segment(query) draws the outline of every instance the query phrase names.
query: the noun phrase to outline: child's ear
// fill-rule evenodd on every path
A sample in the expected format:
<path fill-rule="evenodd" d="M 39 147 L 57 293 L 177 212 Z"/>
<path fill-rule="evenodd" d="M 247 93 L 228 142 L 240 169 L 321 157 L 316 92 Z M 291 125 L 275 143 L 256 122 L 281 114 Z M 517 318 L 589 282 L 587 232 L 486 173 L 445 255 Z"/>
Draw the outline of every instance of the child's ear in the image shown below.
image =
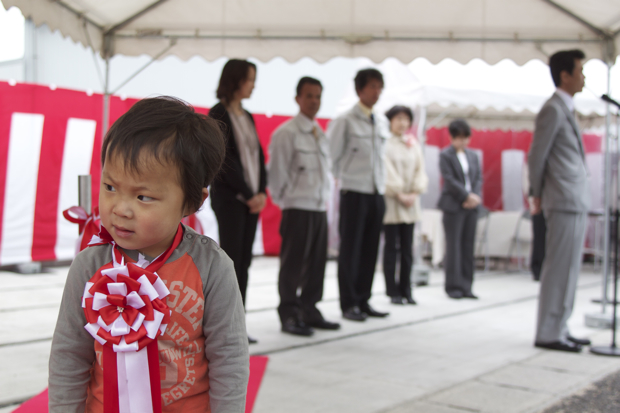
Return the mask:
<path fill-rule="evenodd" d="M 206 200 L 209 194 L 208 188 L 203 188 L 202 191 L 202 204 Z M 198 212 L 192 209 L 188 208 L 186 209 L 185 210 L 183 216 L 186 217 L 193 214 Z"/>

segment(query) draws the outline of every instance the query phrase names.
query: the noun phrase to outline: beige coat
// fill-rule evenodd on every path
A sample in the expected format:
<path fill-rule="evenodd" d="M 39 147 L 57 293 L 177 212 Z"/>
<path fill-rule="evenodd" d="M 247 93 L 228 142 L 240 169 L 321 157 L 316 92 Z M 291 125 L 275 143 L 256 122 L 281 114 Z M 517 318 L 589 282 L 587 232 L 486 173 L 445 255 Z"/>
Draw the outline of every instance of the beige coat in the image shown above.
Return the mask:
<path fill-rule="evenodd" d="M 392 136 L 386 143 L 385 150 L 386 180 L 386 190 L 385 194 L 386 212 L 384 218 L 384 224 L 411 224 L 419 220 L 421 207 L 419 196 L 411 207 L 407 207 L 400 203 L 397 197 L 398 193 L 415 193 L 420 194 L 426 191 L 428 183 L 421 146 L 415 139 L 410 147 L 405 143 L 401 137 Z"/>

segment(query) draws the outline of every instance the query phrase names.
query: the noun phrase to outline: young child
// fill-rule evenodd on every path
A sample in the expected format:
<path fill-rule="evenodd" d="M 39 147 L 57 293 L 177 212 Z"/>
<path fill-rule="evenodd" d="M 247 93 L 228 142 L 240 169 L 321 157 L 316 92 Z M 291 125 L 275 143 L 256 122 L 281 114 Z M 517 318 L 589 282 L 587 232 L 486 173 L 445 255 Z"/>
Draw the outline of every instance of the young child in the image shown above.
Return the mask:
<path fill-rule="evenodd" d="M 150 411 L 177 412 L 243 412 L 249 372 L 248 343 L 243 305 L 232 262 L 214 241 L 180 224 L 182 218 L 197 211 L 208 195 L 207 188 L 219 170 L 225 155 L 224 137 L 216 121 L 194 112 L 193 108 L 173 98 L 161 97 L 141 100 L 111 126 L 102 148 L 102 171 L 99 207 L 103 229 L 97 239 L 76 257 L 70 269 L 53 338 L 49 367 L 49 411 L 61 413 L 78 412 L 104 412 L 104 398 L 107 411 L 141 413 Z M 146 373 L 134 364 L 139 351 L 125 351 L 123 347 L 142 346 L 149 342 L 149 369 Z M 152 407 L 144 407 L 135 400 L 146 386 L 148 393 L 149 381 L 154 394 L 161 392 L 161 398 L 153 396 Z M 120 275 L 155 272 L 161 280 L 151 275 L 147 287 Z M 154 330 L 157 336 L 154 342 L 144 336 L 132 343 L 132 334 Z M 138 294 L 147 305 L 130 304 Z M 101 303 L 101 285 L 106 286 L 103 309 Z M 107 385 L 111 372 L 118 385 Z M 124 329 L 127 334 L 120 339 L 113 334 Z M 127 295 L 133 284 L 141 289 Z M 124 278 L 126 287 L 114 287 Z M 159 371 L 160 389 L 154 381 Z M 146 294 L 155 290 L 153 301 Z"/>

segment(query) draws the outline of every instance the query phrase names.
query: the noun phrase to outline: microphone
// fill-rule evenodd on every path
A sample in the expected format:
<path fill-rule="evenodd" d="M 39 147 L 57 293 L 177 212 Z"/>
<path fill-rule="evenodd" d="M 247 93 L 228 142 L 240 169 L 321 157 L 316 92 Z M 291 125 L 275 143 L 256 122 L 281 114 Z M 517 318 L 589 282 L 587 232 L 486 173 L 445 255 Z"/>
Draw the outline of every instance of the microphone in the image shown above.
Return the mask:
<path fill-rule="evenodd" d="M 620 103 L 619 103 L 607 95 L 605 94 L 604 93 L 601 97 L 602 100 L 609 103 L 614 105 L 618 108 L 620 109 Z"/>

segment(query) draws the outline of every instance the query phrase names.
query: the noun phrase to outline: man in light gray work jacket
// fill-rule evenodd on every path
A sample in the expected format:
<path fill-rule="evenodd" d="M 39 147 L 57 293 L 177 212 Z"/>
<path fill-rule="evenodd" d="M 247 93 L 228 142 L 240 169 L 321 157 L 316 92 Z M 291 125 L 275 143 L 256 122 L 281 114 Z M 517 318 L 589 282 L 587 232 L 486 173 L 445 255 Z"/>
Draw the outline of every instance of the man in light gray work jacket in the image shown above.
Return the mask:
<path fill-rule="evenodd" d="M 386 317 L 388 313 L 380 312 L 372 308 L 369 304 L 385 207 L 383 195 L 385 191 L 383 152 L 385 140 L 390 136 L 386 118 L 376 114 L 371 110 L 378 100 L 384 85 L 382 74 L 375 69 L 366 69 L 358 72 L 355 78 L 355 88 L 360 100 L 354 107 L 330 123 L 327 134 L 329 140 L 335 178 L 339 180 L 341 190 L 339 231 L 341 240 L 338 261 L 338 274 L 341 310 L 344 318 L 355 321 L 364 321 L 368 317 Z"/>
<path fill-rule="evenodd" d="M 590 345 L 590 340 L 571 337 L 567 327 L 567 322 L 572 312 L 578 277 L 580 272 L 588 209 L 590 205 L 589 187 L 584 148 L 580 132 L 574 116 L 573 95 L 582 91 L 585 81 L 582 71 L 582 62 L 585 56 L 581 50 L 560 51 L 551 56 L 549 64 L 553 80 L 557 88 L 556 92 L 544 105 L 537 117 L 533 139 L 528 158 L 532 214 L 543 212 L 546 220 L 547 228 L 545 255 L 542 267 L 537 326 L 535 346 L 559 351 L 580 352 L 583 345 Z"/>
<path fill-rule="evenodd" d="M 313 334 L 313 328 L 336 330 L 340 325 L 325 320 L 316 305 L 322 298 L 327 252 L 328 229 L 326 209 L 330 191 L 330 182 L 328 148 L 326 137 L 315 119 L 321 104 L 322 86 L 318 80 L 304 76 L 298 83 L 296 101 L 301 109 L 299 114 L 279 127 L 272 136 L 269 151 L 269 188 L 273 201 L 283 210 L 280 231 L 282 238 L 279 284 L 280 303 L 278 310 L 282 325 L 282 331 L 294 335 L 309 336 Z"/>

